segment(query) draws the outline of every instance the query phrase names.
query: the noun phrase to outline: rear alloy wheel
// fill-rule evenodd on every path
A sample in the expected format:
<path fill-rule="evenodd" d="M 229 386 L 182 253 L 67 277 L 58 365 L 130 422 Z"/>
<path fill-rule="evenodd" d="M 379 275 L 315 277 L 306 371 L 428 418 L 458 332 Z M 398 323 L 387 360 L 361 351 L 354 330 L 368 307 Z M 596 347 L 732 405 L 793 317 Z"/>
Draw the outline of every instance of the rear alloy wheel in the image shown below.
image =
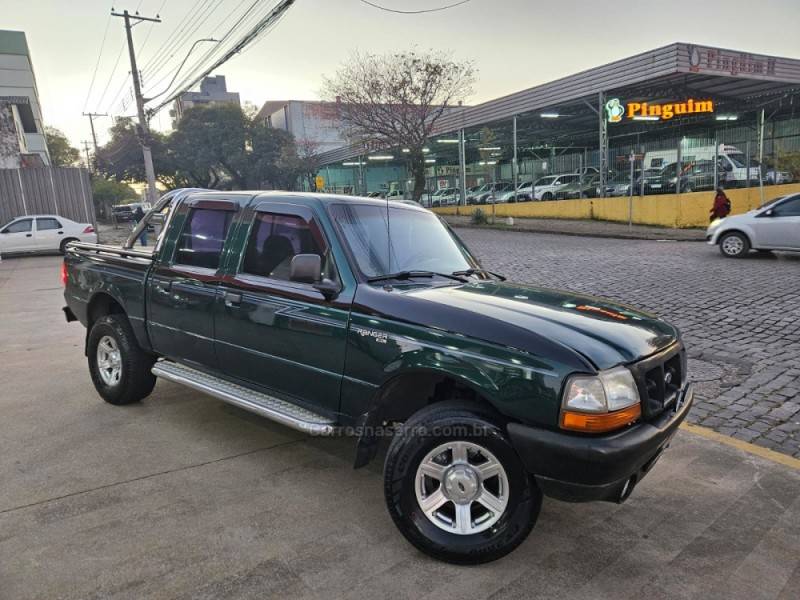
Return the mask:
<path fill-rule="evenodd" d="M 123 314 L 111 314 L 99 318 L 92 327 L 87 342 L 87 350 L 90 374 L 97 391 L 107 402 L 117 405 L 124 405 L 139 401 L 151 393 L 157 378 L 150 372 L 156 358 L 140 348 L 128 319 Z"/>
<path fill-rule="evenodd" d="M 749 240 L 747 238 L 744 234 L 737 232 L 733 232 L 724 234 L 719 243 L 721 253 L 726 257 L 735 258 L 740 258 L 744 256 L 749 252 L 750 246 Z"/>
<path fill-rule="evenodd" d="M 525 469 L 501 427 L 497 425 L 487 409 L 472 403 L 449 401 L 429 406 L 415 414 L 395 435 L 388 451 L 384 471 L 384 490 L 387 507 L 398 529 L 419 550 L 440 560 L 457 564 L 478 564 L 493 561 L 509 553 L 525 540 L 537 520 L 542 498 L 541 493 Z"/>

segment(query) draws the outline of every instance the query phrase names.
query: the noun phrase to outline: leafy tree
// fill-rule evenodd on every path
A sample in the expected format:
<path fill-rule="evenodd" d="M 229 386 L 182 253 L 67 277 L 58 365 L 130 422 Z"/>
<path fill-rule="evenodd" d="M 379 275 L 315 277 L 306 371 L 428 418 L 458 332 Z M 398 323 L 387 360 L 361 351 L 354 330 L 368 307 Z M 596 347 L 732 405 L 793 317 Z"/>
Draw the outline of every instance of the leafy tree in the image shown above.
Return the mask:
<path fill-rule="evenodd" d="M 53 166 L 60 167 L 76 166 L 80 158 L 80 151 L 71 146 L 65 135 L 57 128 L 45 126 L 45 136 L 49 154 Z"/>
<path fill-rule="evenodd" d="M 293 189 L 307 164 L 299 160 L 293 136 L 284 130 L 271 128 L 248 115 L 237 105 L 218 104 L 205 106 L 196 106 L 186 111 L 174 131 L 168 136 L 152 133 L 150 142 L 157 179 L 169 189 L 177 187 L 200 187 L 214 189 L 252 189 L 266 187 Z M 145 176 L 140 146 L 135 125 L 131 119 L 117 119 L 110 131 L 112 139 L 98 151 L 98 168 L 106 177 L 118 181 L 143 181 Z"/>
<path fill-rule="evenodd" d="M 138 134 L 138 127 L 131 118 L 127 117 L 117 118 L 109 130 L 110 136 L 108 143 L 98 149 L 96 160 L 98 170 L 107 177 L 119 182 L 132 181 L 145 181 L 145 173 L 142 152 Z M 156 177 L 166 185 L 170 186 L 170 179 L 173 173 L 170 169 L 171 163 L 167 155 L 167 149 L 164 136 L 157 132 L 151 132 L 149 141 L 156 170 Z"/>
<path fill-rule="evenodd" d="M 108 218 L 111 213 L 111 207 L 116 204 L 124 203 L 125 200 L 132 200 L 138 198 L 137 193 L 129 185 L 98 175 L 97 175 L 92 178 L 92 191 L 95 207 L 98 213 L 104 217 Z"/>
<path fill-rule="evenodd" d="M 350 128 L 352 136 L 366 143 L 408 149 L 409 165 L 414 177 L 413 199 L 418 201 L 425 188 L 425 157 L 423 149 L 439 118 L 470 93 L 475 78 L 472 64 L 468 62 L 456 62 L 447 55 L 431 51 L 425 52 L 408 51 L 379 55 L 355 53 L 333 76 L 324 80 L 324 94 L 329 100 L 338 102 L 341 118 Z"/>

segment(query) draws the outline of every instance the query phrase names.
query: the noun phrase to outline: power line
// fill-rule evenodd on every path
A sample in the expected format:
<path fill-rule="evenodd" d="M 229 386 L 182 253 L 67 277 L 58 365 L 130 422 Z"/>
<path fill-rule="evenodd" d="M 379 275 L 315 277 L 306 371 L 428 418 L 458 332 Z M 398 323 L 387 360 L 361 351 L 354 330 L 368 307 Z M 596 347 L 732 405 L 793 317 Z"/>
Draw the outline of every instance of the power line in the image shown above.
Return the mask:
<path fill-rule="evenodd" d="M 182 21 L 175 29 L 155 55 L 145 65 L 142 70 L 154 76 L 172 59 L 186 41 L 199 27 L 198 21 L 202 18 L 204 14 L 210 15 L 222 2 L 218 1 L 214 5 L 213 0 L 198 0 L 187 13 Z"/>
<path fill-rule="evenodd" d="M 197 22 L 191 30 L 187 30 L 175 47 L 174 52 L 162 60 L 161 64 L 154 64 L 152 70 L 145 71 L 148 76 L 148 81 L 147 92 L 150 92 L 160 86 L 170 75 L 171 69 L 166 68 L 172 57 L 184 48 L 185 44 L 189 42 L 195 33 L 211 16 L 222 3 L 219 2 L 215 5 L 211 5 L 209 10 L 202 18 L 199 22 Z M 163 75 L 154 83 L 149 82 L 157 78 L 161 71 L 165 71 Z"/>
<path fill-rule="evenodd" d="M 410 10 L 406 10 L 394 9 L 382 6 L 368 0 L 359 0 L 359 1 L 372 7 L 381 10 L 392 13 L 403 14 L 416 14 L 429 13 L 441 11 L 456 7 L 470 2 L 472 0 L 463 0 L 447 5 L 430 9 Z"/>
<path fill-rule="evenodd" d="M 240 29 L 252 22 L 263 19 L 270 9 L 268 8 L 262 11 L 260 16 L 259 11 L 255 10 L 261 4 L 261 0 L 254 0 L 245 10 L 231 27 L 225 33 L 217 46 L 211 48 L 204 54 L 189 68 L 188 72 L 175 89 L 180 89 L 197 74 L 201 68 L 217 54 L 226 52 L 224 44 Z M 237 9 L 243 4 L 245 0 L 241 0 L 235 9 Z"/>
<path fill-rule="evenodd" d="M 148 42 L 153 31 L 154 27 L 154 23 L 150 23 L 149 26 L 148 32 L 145 38 L 136 52 L 141 53 Z M 167 0 L 162 0 L 161 4 L 156 12 L 156 15 L 159 16 L 165 5 Z"/>
<path fill-rule="evenodd" d="M 120 61 L 122 55 L 125 48 L 125 41 L 123 41 L 111 71 L 109 78 L 99 99 L 97 103 L 98 108 L 103 101 L 113 79 L 115 73 Z"/>
<path fill-rule="evenodd" d="M 209 67 L 190 81 L 184 79 L 177 91 L 148 112 L 152 114 L 179 97 L 183 93 L 195 85 L 204 77 L 239 53 L 278 22 L 285 14 L 288 9 L 294 4 L 295 0 L 282 0 L 264 17 L 253 27 L 231 48 L 220 58 Z"/>
<path fill-rule="evenodd" d="M 83 109 L 85 113 L 97 75 L 99 66 L 103 53 L 104 47 L 109 29 L 111 20 L 111 15 L 109 15 L 106 24 L 102 39 L 100 48 L 94 70 L 88 90 Z"/>

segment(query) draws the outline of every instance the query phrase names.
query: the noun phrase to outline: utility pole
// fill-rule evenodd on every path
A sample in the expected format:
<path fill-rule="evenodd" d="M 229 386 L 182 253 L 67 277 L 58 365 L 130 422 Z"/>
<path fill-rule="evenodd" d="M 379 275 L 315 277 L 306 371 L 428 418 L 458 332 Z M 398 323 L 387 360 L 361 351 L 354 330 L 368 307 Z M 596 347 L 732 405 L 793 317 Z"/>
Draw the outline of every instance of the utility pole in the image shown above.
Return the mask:
<path fill-rule="evenodd" d="M 109 116 L 105 113 L 85 113 L 85 112 L 81 114 L 89 118 L 93 145 L 95 156 L 97 155 L 98 147 L 97 139 L 95 130 L 93 122 L 93 117 L 100 117 Z"/>
<path fill-rule="evenodd" d="M 142 96 L 139 71 L 136 62 L 135 51 L 132 36 L 132 27 L 141 22 L 146 21 L 160 23 L 161 21 L 157 14 L 155 18 L 143 17 L 136 13 L 132 16 L 126 9 L 121 13 L 111 11 L 111 15 L 124 18 L 131 66 L 131 71 L 138 114 L 140 142 L 142 149 L 148 189 L 148 199 L 151 204 L 155 204 L 157 197 L 157 193 L 155 185 L 155 174 L 149 142 L 149 127 L 144 108 L 144 100 Z M 135 21 L 132 26 L 131 20 Z"/>
<path fill-rule="evenodd" d="M 89 145 L 89 141 L 83 139 L 82 143 L 84 146 L 85 153 L 86 157 L 86 161 L 87 169 L 91 172 L 93 172 L 92 163 L 90 160 Z"/>

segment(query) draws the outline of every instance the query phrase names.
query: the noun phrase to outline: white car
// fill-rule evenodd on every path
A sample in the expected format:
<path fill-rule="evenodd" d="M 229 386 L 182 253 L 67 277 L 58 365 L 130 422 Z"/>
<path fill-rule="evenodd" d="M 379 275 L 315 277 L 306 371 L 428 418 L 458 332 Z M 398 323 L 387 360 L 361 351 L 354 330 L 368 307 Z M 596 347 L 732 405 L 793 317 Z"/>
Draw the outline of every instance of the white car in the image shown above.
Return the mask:
<path fill-rule="evenodd" d="M 510 190 L 500 195 L 496 201 L 499 203 L 512 202 L 516 202 L 524 200 L 529 200 L 531 196 L 532 186 L 532 181 L 525 181 L 518 184 L 516 190 Z"/>
<path fill-rule="evenodd" d="M 744 257 L 751 248 L 764 253 L 772 250 L 793 251 L 800 251 L 800 194 L 793 194 L 775 199 L 761 207 L 743 214 L 728 217 L 714 221 L 708 228 L 706 236 L 708 243 L 719 246 L 723 256 L 735 258 Z"/>
<path fill-rule="evenodd" d="M 534 185 L 534 199 L 540 201 L 547 201 L 555 199 L 555 190 L 563 185 L 574 183 L 580 181 L 582 175 L 576 174 L 563 174 L 544 177 L 536 181 Z"/>
<path fill-rule="evenodd" d="M 57 215 L 31 215 L 16 218 L 0 228 L 0 255 L 45 252 L 64 252 L 65 245 L 70 242 L 77 241 L 92 243 L 97 243 L 98 237 L 92 224 L 84 223 L 78 223 Z"/>

